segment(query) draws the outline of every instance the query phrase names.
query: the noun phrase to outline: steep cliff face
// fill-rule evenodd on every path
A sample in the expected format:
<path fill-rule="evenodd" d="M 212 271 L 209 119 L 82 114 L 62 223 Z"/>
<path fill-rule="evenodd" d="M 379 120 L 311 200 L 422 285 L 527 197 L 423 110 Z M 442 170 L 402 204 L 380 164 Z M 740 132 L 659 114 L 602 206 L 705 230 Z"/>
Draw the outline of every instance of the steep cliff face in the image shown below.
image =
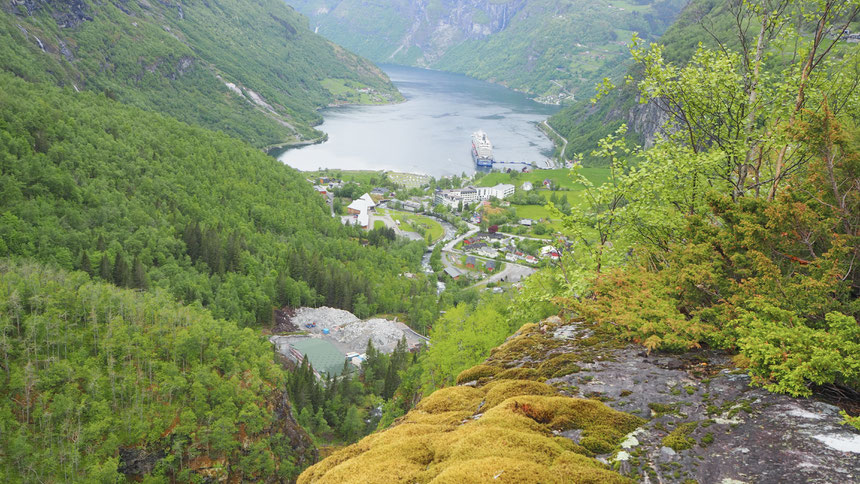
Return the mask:
<path fill-rule="evenodd" d="M 0 57 L 0 68 L 30 81 L 50 82 L 78 90 L 95 90 L 128 104 L 165 113 L 184 121 L 227 132 L 258 146 L 316 138 L 322 135 L 311 128 L 322 120 L 314 110 L 332 103 L 349 101 L 347 93 L 326 89 L 335 80 L 348 80 L 353 85 L 374 90 L 380 99 L 397 100 L 400 96 L 382 71 L 369 62 L 346 51 L 308 30 L 306 19 L 278 0 L 225 0 L 183 3 L 172 0 L 118 0 L 103 2 L 88 0 L 8 0 L 0 5 L 0 41 L 6 54 Z"/>
<path fill-rule="evenodd" d="M 396 0 L 389 2 L 367 2 L 356 0 L 291 0 L 291 4 L 310 18 L 311 27 L 336 42 L 376 61 L 421 66 L 457 72 L 507 85 L 554 103 L 572 100 L 591 91 L 594 80 L 623 72 L 623 61 L 627 55 L 624 45 L 635 31 L 645 38 L 654 38 L 662 33 L 683 5 L 684 0 L 638 0 L 621 2 L 574 0 Z"/>
<path fill-rule="evenodd" d="M 526 0 L 515 0 L 505 3 L 500 3 L 487 0 L 447 0 L 443 2 L 441 9 L 427 0 L 413 1 L 410 7 L 414 10 L 411 16 L 412 20 L 408 33 L 390 56 L 392 60 L 405 57 L 400 53 L 404 54 L 414 49 L 418 48 L 423 55 L 413 60 L 417 65 L 430 66 L 441 59 L 450 48 L 466 40 L 482 39 L 503 31 L 526 4 Z"/>

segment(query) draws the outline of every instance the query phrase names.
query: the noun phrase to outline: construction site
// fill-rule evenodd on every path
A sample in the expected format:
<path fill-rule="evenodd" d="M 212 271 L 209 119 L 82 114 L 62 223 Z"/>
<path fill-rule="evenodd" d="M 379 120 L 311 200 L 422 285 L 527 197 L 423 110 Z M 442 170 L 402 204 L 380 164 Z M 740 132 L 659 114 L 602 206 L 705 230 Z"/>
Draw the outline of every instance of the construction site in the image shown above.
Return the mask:
<path fill-rule="evenodd" d="M 340 374 L 343 369 L 345 361 L 349 361 L 354 367 L 359 367 L 364 359 L 368 341 L 381 353 L 392 353 L 399 341 L 405 337 L 408 349 L 413 352 L 422 344 L 429 344 L 429 339 L 415 332 L 404 323 L 393 320 L 378 318 L 363 320 L 348 311 L 328 307 L 312 308 L 284 309 L 275 313 L 275 334 L 270 339 L 280 353 L 298 364 L 306 356 L 320 378 L 324 374 L 335 376 Z"/>

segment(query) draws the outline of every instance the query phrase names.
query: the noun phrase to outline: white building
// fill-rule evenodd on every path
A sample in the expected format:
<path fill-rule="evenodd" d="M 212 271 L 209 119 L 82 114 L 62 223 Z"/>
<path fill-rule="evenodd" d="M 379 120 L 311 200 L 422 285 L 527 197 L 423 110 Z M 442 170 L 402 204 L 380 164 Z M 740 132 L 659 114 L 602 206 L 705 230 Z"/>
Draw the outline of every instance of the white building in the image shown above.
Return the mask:
<path fill-rule="evenodd" d="M 342 218 L 342 222 L 347 225 L 356 225 L 363 228 L 368 228 L 370 221 L 370 212 L 376 205 L 370 195 L 366 193 L 361 197 L 351 202 L 347 209 L 348 215 Z"/>
<path fill-rule="evenodd" d="M 499 199 L 503 199 L 511 195 L 515 192 L 515 186 L 510 184 L 499 184 L 492 187 L 478 187 L 477 190 L 478 197 L 482 200 L 488 200 L 494 197 Z"/>
<path fill-rule="evenodd" d="M 476 251 L 479 255 L 489 258 L 494 259 L 500 254 L 496 250 L 489 247 L 483 247 Z"/>
<path fill-rule="evenodd" d="M 376 205 L 372 198 L 370 194 L 366 193 L 360 197 L 359 200 L 363 200 L 366 202 L 368 209 L 373 209 Z"/>
<path fill-rule="evenodd" d="M 474 203 L 483 200 L 488 200 L 494 197 L 499 199 L 503 199 L 511 195 L 515 192 L 515 186 L 508 184 L 499 184 L 493 187 L 469 187 L 444 190 L 440 190 L 436 192 L 434 199 L 434 204 L 443 204 L 456 209 L 460 203 L 467 204 Z"/>

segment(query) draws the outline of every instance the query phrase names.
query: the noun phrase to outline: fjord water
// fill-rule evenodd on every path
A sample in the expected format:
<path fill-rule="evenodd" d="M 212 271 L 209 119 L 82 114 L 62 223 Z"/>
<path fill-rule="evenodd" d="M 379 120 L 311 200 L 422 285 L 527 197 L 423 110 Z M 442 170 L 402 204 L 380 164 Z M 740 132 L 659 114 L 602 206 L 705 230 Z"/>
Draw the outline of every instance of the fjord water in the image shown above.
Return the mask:
<path fill-rule="evenodd" d="M 322 113 L 325 122 L 318 128 L 329 134 L 329 140 L 324 143 L 286 151 L 278 157 L 282 162 L 301 170 L 315 170 L 321 168 L 388 170 L 422 173 L 439 176 L 475 172 L 475 167 L 470 154 L 472 132 L 482 129 L 487 132 L 494 145 L 496 161 L 533 161 L 546 159 L 552 153 L 552 143 L 538 128 L 537 124 L 557 111 L 558 107 L 539 104 L 513 90 L 460 75 L 408 67 L 386 65 L 382 67 L 407 100 L 403 103 L 379 106 L 346 106 L 325 109 Z"/>

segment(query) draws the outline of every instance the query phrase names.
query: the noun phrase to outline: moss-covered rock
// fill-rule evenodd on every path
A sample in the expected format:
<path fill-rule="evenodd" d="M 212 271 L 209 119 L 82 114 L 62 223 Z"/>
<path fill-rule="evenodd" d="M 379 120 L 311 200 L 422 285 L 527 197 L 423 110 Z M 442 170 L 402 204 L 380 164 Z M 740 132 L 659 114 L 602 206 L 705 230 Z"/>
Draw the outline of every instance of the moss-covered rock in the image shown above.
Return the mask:
<path fill-rule="evenodd" d="M 482 364 L 480 364 L 461 372 L 457 377 L 456 381 L 458 385 L 469 382 L 478 380 L 496 375 L 503 370 L 499 367 Z"/>
<path fill-rule="evenodd" d="M 611 450 L 617 446 L 621 437 L 638 426 L 642 419 L 609 408 L 597 401 L 560 397 L 549 385 L 529 380 L 499 380 L 479 388 L 462 386 L 439 390 L 424 400 L 390 429 L 367 437 L 358 443 L 339 451 L 307 470 L 299 479 L 299 483 L 320 482 L 480 482 L 497 479 L 503 482 L 534 482 L 555 483 L 570 482 L 575 475 L 575 482 L 631 482 L 590 457 L 585 447 L 553 434 L 552 430 L 583 429 L 583 435 L 601 436 L 600 445 Z"/>
<path fill-rule="evenodd" d="M 697 422 L 689 422 L 680 425 L 665 437 L 662 440 L 662 444 L 667 447 L 671 448 L 676 451 L 684 450 L 692 448 L 695 444 L 695 441 L 689 435 L 697 428 L 698 424 Z"/>
<path fill-rule="evenodd" d="M 488 410 L 496 406 L 511 397 L 526 395 L 556 395 L 557 391 L 552 387 L 540 382 L 525 380 L 499 380 L 491 383 L 485 386 L 486 394 L 482 410 Z"/>
<path fill-rule="evenodd" d="M 540 374 L 535 368 L 521 367 L 514 368 L 510 368 L 497 374 L 494 379 L 499 380 L 537 380 L 541 378 Z"/>
<path fill-rule="evenodd" d="M 540 375 L 546 379 L 559 377 L 578 372 L 582 369 L 576 363 L 580 361 L 579 356 L 571 353 L 564 353 L 559 355 L 555 356 L 540 364 L 537 370 Z"/>

